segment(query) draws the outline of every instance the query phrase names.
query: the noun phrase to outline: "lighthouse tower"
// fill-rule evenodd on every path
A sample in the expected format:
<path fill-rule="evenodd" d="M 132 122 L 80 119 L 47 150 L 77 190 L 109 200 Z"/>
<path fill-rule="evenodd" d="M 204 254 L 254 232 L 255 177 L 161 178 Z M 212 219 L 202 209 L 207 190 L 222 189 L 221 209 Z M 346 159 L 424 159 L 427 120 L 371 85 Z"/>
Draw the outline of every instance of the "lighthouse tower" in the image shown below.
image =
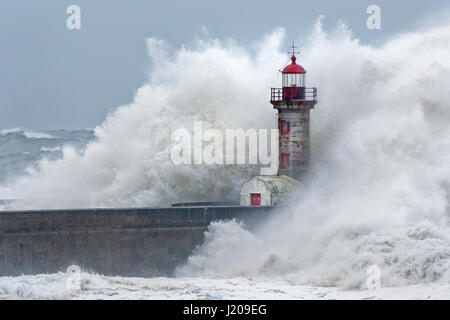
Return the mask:
<path fill-rule="evenodd" d="M 284 175 L 298 180 L 306 169 L 309 163 L 310 151 L 310 110 L 313 109 L 317 101 L 317 88 L 306 88 L 306 70 L 300 65 L 296 63 L 295 48 L 293 45 L 292 52 L 291 63 L 282 70 L 282 88 L 271 88 L 271 103 L 278 112 L 279 146 L 279 163 L 278 176 Z"/>

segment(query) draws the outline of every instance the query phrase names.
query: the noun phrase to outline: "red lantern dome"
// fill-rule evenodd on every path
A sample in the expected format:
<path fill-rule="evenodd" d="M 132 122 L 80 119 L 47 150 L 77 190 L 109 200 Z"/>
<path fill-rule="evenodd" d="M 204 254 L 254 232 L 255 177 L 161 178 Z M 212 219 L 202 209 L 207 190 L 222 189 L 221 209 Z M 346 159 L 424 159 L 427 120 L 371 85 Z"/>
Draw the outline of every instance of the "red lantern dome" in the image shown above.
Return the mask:
<path fill-rule="evenodd" d="M 292 63 L 284 68 L 282 72 L 284 74 L 289 74 L 296 73 L 305 74 L 306 72 L 306 70 L 300 65 L 296 64 L 296 59 L 295 55 L 292 55 L 291 59 L 292 61 Z"/>

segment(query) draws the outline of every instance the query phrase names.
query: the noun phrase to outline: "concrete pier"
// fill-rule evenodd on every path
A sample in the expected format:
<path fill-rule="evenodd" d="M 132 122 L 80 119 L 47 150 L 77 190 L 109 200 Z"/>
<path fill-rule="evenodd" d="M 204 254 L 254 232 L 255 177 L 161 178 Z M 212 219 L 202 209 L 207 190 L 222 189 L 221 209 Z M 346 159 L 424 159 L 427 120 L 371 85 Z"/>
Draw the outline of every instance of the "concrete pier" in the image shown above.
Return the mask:
<path fill-rule="evenodd" d="M 78 265 L 83 269 L 106 275 L 135 276 L 149 277 L 156 276 L 172 276 L 176 266 L 185 262 L 189 255 L 196 246 L 202 243 L 207 226 L 213 221 L 234 219 L 242 221 L 250 228 L 270 213 L 274 207 L 205 206 L 203 207 L 181 207 L 159 208 L 52 210 L 36 211 L 0 211 L 0 276 L 15 276 L 25 274 L 34 274 L 64 272 L 69 265 Z"/>

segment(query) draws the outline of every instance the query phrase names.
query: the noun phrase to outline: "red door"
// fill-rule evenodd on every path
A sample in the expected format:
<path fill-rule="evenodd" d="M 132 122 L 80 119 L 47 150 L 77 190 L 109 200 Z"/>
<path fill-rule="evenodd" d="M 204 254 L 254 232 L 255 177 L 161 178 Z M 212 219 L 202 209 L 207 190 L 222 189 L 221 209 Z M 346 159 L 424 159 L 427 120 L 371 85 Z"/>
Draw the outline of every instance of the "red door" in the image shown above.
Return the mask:
<path fill-rule="evenodd" d="M 261 204 L 261 195 L 260 193 L 254 194 L 256 193 L 252 193 L 251 196 L 251 205 L 254 206 L 260 206 Z"/>

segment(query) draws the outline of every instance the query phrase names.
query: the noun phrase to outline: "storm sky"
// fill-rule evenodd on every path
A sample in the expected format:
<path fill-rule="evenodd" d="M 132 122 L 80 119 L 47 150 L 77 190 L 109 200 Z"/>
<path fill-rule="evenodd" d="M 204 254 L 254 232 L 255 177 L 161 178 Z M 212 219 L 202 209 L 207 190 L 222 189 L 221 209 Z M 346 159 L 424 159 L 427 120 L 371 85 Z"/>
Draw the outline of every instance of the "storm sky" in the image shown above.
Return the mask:
<path fill-rule="evenodd" d="M 107 114 L 118 106 L 132 102 L 135 91 L 146 79 L 149 66 L 145 37 L 155 37 L 165 40 L 175 52 L 183 44 L 188 46 L 200 37 L 222 38 L 232 38 L 244 46 L 260 39 L 264 35 L 278 27 L 286 28 L 286 52 L 291 40 L 307 37 L 319 15 L 324 15 L 325 30 L 331 30 L 339 20 L 345 21 L 361 41 L 376 46 L 398 33 L 418 29 L 448 16 L 448 0 L 404 0 L 400 1 L 384 0 L 326 1 L 322 0 L 306 1 L 243 1 L 193 0 L 189 1 L 109 0 L 27 0 L 0 0 L 0 128 L 59 129 L 91 128 L 101 123 Z M 369 30 L 366 26 L 366 9 L 371 3 L 381 7 L 381 30 Z M 70 30 L 66 27 L 67 7 L 73 3 L 81 8 L 81 30 Z"/>

